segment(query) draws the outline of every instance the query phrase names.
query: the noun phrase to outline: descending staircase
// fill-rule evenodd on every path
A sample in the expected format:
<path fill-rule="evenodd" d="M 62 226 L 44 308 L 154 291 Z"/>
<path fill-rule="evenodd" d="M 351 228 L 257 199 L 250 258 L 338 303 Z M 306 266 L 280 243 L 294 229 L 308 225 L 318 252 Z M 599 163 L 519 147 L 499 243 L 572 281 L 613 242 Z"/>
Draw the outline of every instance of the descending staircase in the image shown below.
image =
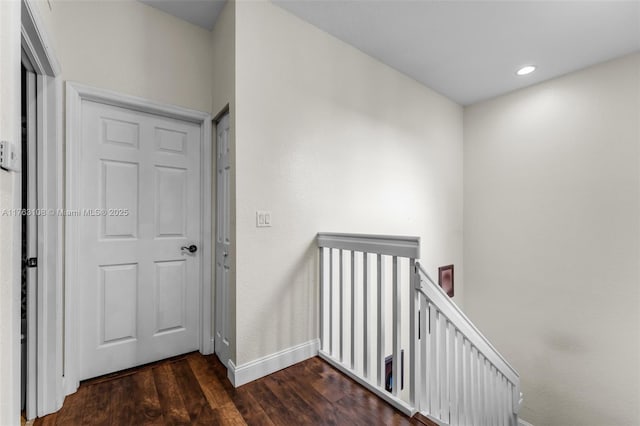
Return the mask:
<path fill-rule="evenodd" d="M 503 426 L 516 426 L 522 399 L 518 374 L 458 307 L 430 277 L 419 263 L 419 238 L 352 234 L 319 233 L 317 239 L 319 250 L 320 299 L 320 356 L 328 362 L 409 416 L 417 415 L 438 425 Z"/>

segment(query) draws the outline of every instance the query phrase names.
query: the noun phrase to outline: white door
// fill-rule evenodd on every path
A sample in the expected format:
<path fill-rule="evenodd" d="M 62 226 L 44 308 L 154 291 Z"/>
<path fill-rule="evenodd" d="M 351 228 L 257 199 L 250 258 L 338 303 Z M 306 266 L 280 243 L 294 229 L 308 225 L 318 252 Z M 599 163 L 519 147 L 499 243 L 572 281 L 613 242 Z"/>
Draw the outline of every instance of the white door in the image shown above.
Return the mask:
<path fill-rule="evenodd" d="M 196 250 L 200 242 L 200 158 L 201 146 L 199 125 L 93 102 L 82 101 L 82 134 L 79 171 L 80 187 L 78 204 L 80 216 L 69 220 L 79 220 L 78 282 L 79 286 L 79 376 L 81 380 L 199 349 L 199 322 L 200 252 Z"/>
<path fill-rule="evenodd" d="M 230 191 L 231 165 L 229 151 L 229 115 L 227 114 L 217 123 L 216 130 L 216 171 L 216 242 L 215 246 L 216 254 L 216 263 L 215 298 L 216 302 L 215 341 L 215 351 L 221 361 L 227 367 L 230 355 L 229 332 L 229 285 L 230 263 L 230 245 L 231 241 L 230 226 Z"/>

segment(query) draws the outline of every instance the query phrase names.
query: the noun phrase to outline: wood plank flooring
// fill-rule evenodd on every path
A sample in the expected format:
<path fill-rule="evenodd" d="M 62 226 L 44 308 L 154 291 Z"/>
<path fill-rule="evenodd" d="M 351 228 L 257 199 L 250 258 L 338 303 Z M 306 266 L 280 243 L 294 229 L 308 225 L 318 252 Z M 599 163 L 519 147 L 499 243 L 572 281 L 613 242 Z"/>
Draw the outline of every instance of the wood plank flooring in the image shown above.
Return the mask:
<path fill-rule="evenodd" d="M 404 416 L 376 396 L 316 357 L 235 389 L 226 378 L 226 369 L 214 355 L 203 356 L 197 352 L 175 358 L 82 382 L 78 391 L 68 396 L 60 412 L 35 420 L 35 426 L 72 425 L 286 425 L 423 425 L 418 419 Z"/>

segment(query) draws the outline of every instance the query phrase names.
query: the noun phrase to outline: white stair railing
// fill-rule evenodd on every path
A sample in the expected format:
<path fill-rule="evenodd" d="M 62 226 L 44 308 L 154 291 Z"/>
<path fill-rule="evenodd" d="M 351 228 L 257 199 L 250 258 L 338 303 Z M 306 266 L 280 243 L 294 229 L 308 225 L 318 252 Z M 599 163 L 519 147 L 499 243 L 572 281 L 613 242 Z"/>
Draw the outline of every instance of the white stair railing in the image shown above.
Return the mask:
<path fill-rule="evenodd" d="M 455 426 L 461 425 L 482 426 L 517 426 L 517 414 L 521 403 L 520 383 L 518 374 L 458 307 L 416 262 L 418 299 L 420 330 L 425 330 L 424 336 L 420 336 L 420 366 L 417 372 L 419 385 L 418 409 L 421 413 L 437 423 Z"/>
<path fill-rule="evenodd" d="M 409 282 L 415 275 L 415 259 L 419 257 L 419 238 L 369 235 L 320 233 L 317 238 L 320 255 L 320 330 L 321 344 L 319 356 L 409 416 L 415 414 L 415 376 L 409 373 L 414 372 L 417 320 L 413 321 L 409 338 L 403 338 L 403 329 L 410 325 L 406 313 L 417 311 L 403 307 L 403 298 L 410 290 Z M 386 357 L 391 352 L 392 377 L 402 379 L 393 381 L 390 393 L 386 389 Z M 403 372 L 401 358 L 404 347 L 408 351 L 409 365 Z M 402 390 L 403 381 L 410 386 Z M 403 296 L 401 288 L 406 290 Z"/>
<path fill-rule="evenodd" d="M 499 426 L 516 426 L 521 397 L 518 374 L 446 294 L 418 264 L 420 241 L 418 237 L 407 237 L 351 234 L 319 233 L 317 239 L 319 248 L 320 296 L 320 344 L 319 356 L 409 416 L 419 412 L 440 425 Z M 391 366 L 392 384 L 387 383 L 389 362 Z M 406 366 L 404 352 L 408 354 Z"/>

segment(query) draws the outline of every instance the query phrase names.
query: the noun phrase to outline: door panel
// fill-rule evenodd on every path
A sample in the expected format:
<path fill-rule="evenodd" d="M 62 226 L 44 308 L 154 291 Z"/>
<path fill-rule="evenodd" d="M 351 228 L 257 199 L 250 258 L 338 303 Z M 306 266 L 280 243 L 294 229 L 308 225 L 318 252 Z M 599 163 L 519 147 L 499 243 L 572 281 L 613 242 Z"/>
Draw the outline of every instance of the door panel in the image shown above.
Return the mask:
<path fill-rule="evenodd" d="M 200 127 L 194 124 L 83 100 L 82 107 L 83 130 L 79 176 L 81 180 L 78 204 L 81 210 L 78 218 L 81 231 L 79 256 L 80 380 L 93 377 L 198 349 L 199 323 L 200 252 L 190 253 L 180 248 L 200 243 Z"/>
<path fill-rule="evenodd" d="M 186 148 L 187 134 L 183 132 L 161 128 L 156 128 L 156 139 L 159 152 L 160 151 L 164 151 L 169 153 L 186 154 Z"/>
<path fill-rule="evenodd" d="M 230 224 L 230 190 L 231 168 L 229 144 L 229 116 L 227 113 L 218 123 L 216 129 L 216 182 L 217 186 L 216 195 L 216 291 L 215 351 L 222 362 L 227 366 L 230 357 L 229 326 L 229 288 L 231 235 Z"/>
<path fill-rule="evenodd" d="M 156 326 L 155 335 L 170 331 L 183 330 L 186 326 L 186 298 L 187 282 L 186 265 L 185 261 L 181 261 L 155 262 L 156 270 Z"/>
<path fill-rule="evenodd" d="M 138 203 L 139 181 L 138 177 L 139 171 L 138 164 L 125 162 L 101 160 L 102 174 L 99 179 L 102 183 L 100 209 L 105 210 L 118 209 L 122 206 L 131 206 L 131 210 L 128 215 L 100 216 L 101 239 L 116 238 L 126 238 L 135 239 L 138 235 L 137 207 Z"/>
<path fill-rule="evenodd" d="M 113 144 L 117 146 L 123 146 L 136 149 L 139 147 L 139 135 L 140 133 L 138 124 L 134 122 L 129 122 L 113 119 L 103 118 L 102 121 L 104 136 L 100 143 L 107 144 Z"/>
<path fill-rule="evenodd" d="M 187 220 L 187 182 L 188 174 L 186 169 L 160 166 L 156 166 L 155 170 L 156 178 L 156 194 L 161 195 L 156 197 L 156 238 L 166 238 L 185 237 Z"/>
<path fill-rule="evenodd" d="M 135 340 L 137 336 L 137 306 L 138 272 L 136 263 L 126 265 L 100 266 L 101 285 L 99 298 L 103 300 L 99 307 L 100 313 L 102 337 L 100 343 L 102 345 L 127 340 Z"/>

